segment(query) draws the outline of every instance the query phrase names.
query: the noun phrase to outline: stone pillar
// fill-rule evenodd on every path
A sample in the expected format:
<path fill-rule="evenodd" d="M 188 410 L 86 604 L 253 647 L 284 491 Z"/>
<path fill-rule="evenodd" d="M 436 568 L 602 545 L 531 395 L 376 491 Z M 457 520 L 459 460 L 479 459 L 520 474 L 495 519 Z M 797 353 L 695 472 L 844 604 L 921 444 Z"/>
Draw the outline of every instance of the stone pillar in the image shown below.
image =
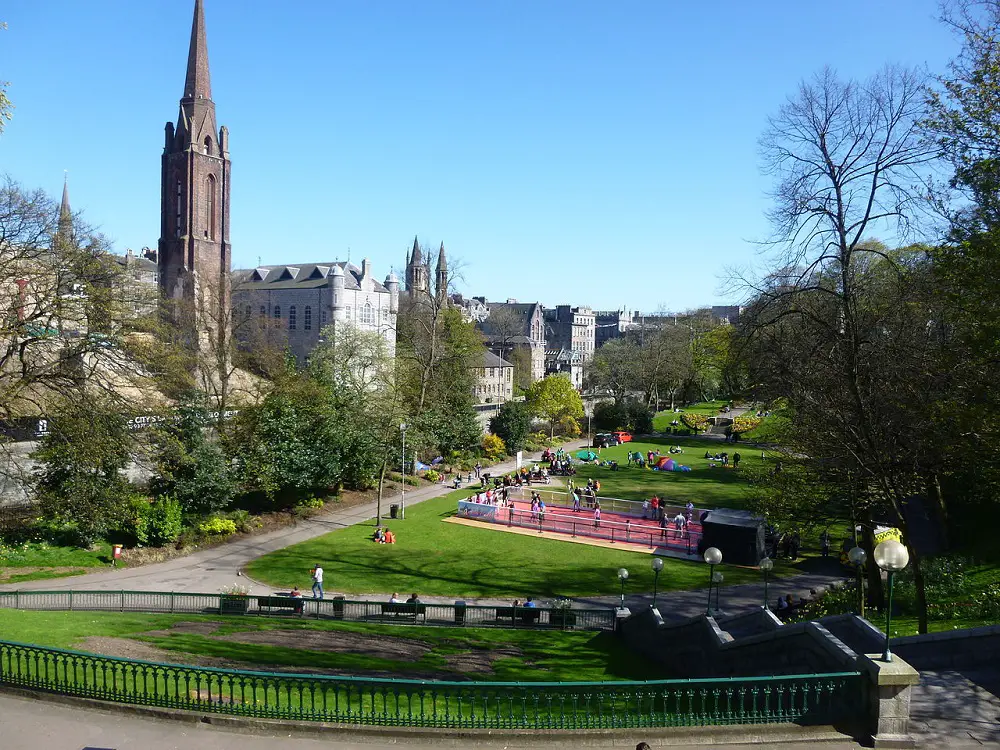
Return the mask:
<path fill-rule="evenodd" d="M 915 748 L 915 742 L 909 731 L 910 699 L 912 686 L 919 683 L 919 673 L 905 661 L 894 655 L 892 662 L 884 662 L 878 654 L 869 654 L 859 658 L 861 668 L 866 670 L 870 680 L 869 693 L 869 714 L 871 735 L 875 748 Z"/>

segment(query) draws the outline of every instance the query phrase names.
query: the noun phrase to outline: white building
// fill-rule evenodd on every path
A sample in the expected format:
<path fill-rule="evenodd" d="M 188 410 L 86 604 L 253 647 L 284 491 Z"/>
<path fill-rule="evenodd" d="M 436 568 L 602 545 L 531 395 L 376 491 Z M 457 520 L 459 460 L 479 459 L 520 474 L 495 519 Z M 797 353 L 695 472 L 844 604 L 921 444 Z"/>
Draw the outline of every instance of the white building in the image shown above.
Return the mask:
<path fill-rule="evenodd" d="M 245 324 L 234 326 L 237 337 L 246 340 L 248 328 L 254 321 L 281 329 L 286 333 L 289 350 L 303 362 L 319 341 L 321 331 L 332 323 L 350 323 L 361 329 L 378 332 L 385 338 L 390 354 L 394 355 L 399 288 L 399 282 L 392 272 L 382 283 L 375 279 L 369 259 L 364 259 L 360 268 L 345 262 L 316 263 L 264 266 L 234 272 L 232 298 L 234 319 Z"/>

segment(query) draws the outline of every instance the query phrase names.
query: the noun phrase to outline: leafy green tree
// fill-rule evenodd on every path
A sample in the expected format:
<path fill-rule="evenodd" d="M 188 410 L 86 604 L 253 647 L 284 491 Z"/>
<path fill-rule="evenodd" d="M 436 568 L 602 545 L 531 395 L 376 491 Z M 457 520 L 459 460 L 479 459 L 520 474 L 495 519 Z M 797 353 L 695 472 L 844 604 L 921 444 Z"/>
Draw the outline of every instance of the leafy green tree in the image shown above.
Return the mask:
<path fill-rule="evenodd" d="M 124 476 L 124 471 L 130 459 L 131 440 L 126 419 L 117 408 L 105 398 L 85 394 L 75 399 L 63 399 L 55 404 L 50 415 L 49 431 L 31 457 L 38 463 L 36 479 L 36 494 L 45 516 L 58 521 L 74 524 L 78 531 L 80 545 L 87 546 L 117 527 L 126 515 L 129 501 L 134 494 Z"/>
<path fill-rule="evenodd" d="M 553 374 L 533 383 L 525 396 L 528 407 L 534 415 L 546 420 L 550 423 L 550 437 L 554 435 L 556 424 L 565 419 L 580 419 L 584 414 L 582 401 L 579 394 L 565 375 Z"/>
<path fill-rule="evenodd" d="M 154 440 L 155 459 L 157 472 L 150 486 L 156 496 L 169 496 L 175 499 L 187 514 L 205 514 L 224 509 L 232 502 L 236 488 L 229 461 L 219 443 L 209 439 L 210 420 L 205 395 L 199 391 L 189 391 L 182 396 L 175 412 L 158 427 Z"/>
<path fill-rule="evenodd" d="M 522 401 L 511 401 L 501 404 L 497 414 L 491 418 L 489 427 L 491 432 L 501 438 L 509 451 L 515 453 L 525 448 L 533 419 L 531 412 L 527 404 Z"/>

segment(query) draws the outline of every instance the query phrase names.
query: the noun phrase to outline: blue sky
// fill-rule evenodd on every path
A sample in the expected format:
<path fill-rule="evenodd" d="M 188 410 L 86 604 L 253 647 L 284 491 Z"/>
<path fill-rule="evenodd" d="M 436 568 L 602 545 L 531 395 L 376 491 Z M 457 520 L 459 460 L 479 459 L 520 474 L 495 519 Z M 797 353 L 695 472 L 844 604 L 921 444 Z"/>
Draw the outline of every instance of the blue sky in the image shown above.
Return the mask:
<path fill-rule="evenodd" d="M 842 0 L 834 5 L 796 0 L 703 3 L 564 0 L 381 0 L 377 2 L 205 0 L 213 91 L 219 122 L 230 127 L 233 165 L 232 234 L 234 266 L 371 257 L 379 275 L 401 267 L 414 235 L 435 248 L 440 241 L 464 267 L 459 289 L 467 294 L 609 308 L 677 310 L 729 301 L 720 281 L 726 267 L 755 262 L 756 241 L 765 237 L 768 179 L 760 174 L 756 141 L 767 120 L 801 79 L 828 63 L 847 76 L 866 76 L 888 61 L 942 71 L 958 43 L 937 20 L 937 0 Z M 165 121 L 175 119 L 183 84 L 193 0 L 7 0 L 0 9 L 0 79 L 9 80 L 15 118 L 0 139 L 0 171 L 57 195 L 67 169 L 73 205 L 110 237 L 118 250 L 156 245 L 159 227 L 159 163 Z"/>

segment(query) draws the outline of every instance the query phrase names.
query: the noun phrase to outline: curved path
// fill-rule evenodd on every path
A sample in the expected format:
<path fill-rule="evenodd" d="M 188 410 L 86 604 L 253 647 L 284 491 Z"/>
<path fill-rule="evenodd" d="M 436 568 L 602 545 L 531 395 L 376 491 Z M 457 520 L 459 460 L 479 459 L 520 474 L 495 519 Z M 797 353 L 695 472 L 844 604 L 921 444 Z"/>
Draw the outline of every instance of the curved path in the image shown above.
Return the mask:
<path fill-rule="evenodd" d="M 254 584 L 257 591 L 268 591 L 272 587 L 252 580 L 240 573 L 248 563 L 260 556 L 316 537 L 332 531 L 368 521 L 376 515 L 376 504 L 372 502 L 317 515 L 291 526 L 262 534 L 243 538 L 163 562 L 132 568 L 108 569 L 82 575 L 28 583 L 0 585 L 0 590 L 117 590 L 216 593 L 225 587 L 237 583 Z M 791 594 L 795 599 L 825 587 L 844 576 L 835 564 L 827 572 L 772 579 L 769 595 L 772 601 L 780 594 Z M 706 610 L 707 590 L 697 590 L 665 593 L 658 596 L 661 614 L 668 619 L 681 619 L 698 615 Z M 722 587 L 720 605 L 725 613 L 734 613 L 761 605 L 763 598 L 763 584 Z M 451 492 L 451 486 L 431 485 L 406 493 L 407 507 Z M 581 604 L 599 607 L 615 606 L 620 602 L 616 595 L 577 599 Z M 634 593 L 626 595 L 626 604 L 633 608 L 648 606 L 652 598 L 651 593 Z M 515 466 L 512 460 L 486 469 L 494 474 L 512 471 Z M 468 604 L 493 605 L 510 603 L 505 599 L 467 599 Z M 353 599 L 381 600 L 388 594 L 352 595 Z M 454 598 L 426 596 L 424 601 L 452 603 Z M 567 451 L 576 451 L 586 441 L 578 441 L 565 445 Z M 396 494 L 383 499 L 384 508 L 399 498 Z M 330 596 L 337 593 L 334 587 L 326 593 Z M 532 454 L 531 458 L 538 460 L 539 454 Z"/>

